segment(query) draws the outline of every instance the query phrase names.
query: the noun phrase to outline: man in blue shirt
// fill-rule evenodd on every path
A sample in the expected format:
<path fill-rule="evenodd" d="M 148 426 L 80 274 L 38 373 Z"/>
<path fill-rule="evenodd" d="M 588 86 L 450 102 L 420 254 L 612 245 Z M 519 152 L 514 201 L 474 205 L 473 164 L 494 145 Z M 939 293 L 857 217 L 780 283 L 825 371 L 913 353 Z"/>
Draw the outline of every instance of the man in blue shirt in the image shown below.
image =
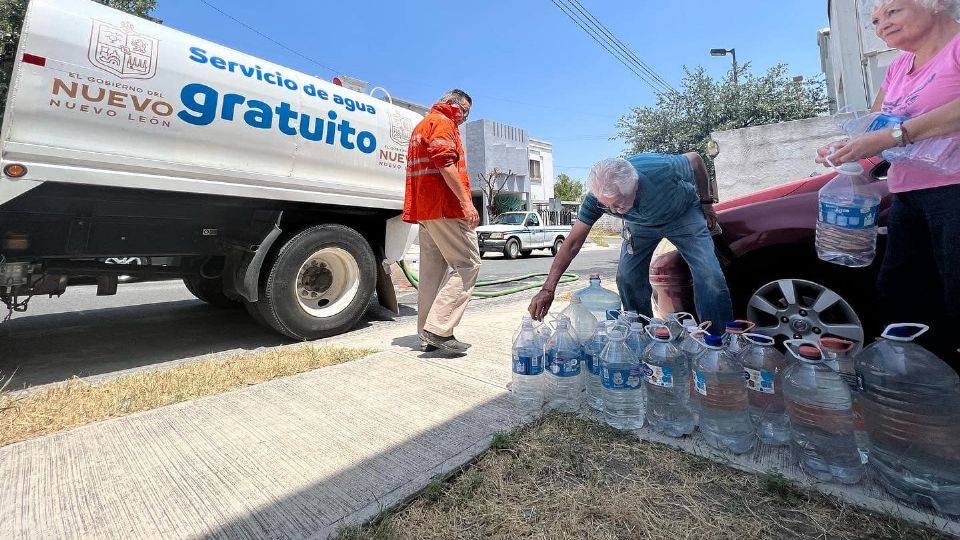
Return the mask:
<path fill-rule="evenodd" d="M 689 266 L 693 277 L 695 303 L 699 319 L 713 321 L 713 328 L 721 329 L 734 318 L 729 291 L 715 252 L 710 230 L 716 226 L 716 214 L 707 195 L 708 176 L 705 165 L 697 153 L 692 152 L 682 155 L 641 153 L 625 159 L 606 159 L 596 164 L 590 172 L 587 182 L 588 193 L 581 206 L 577 221 L 556 257 L 541 291 L 533 298 L 528 309 L 533 319 L 542 320 L 553 302 L 555 288 L 561 276 L 581 248 L 593 224 L 605 213 L 623 218 L 623 242 L 617 276 L 617 283 L 624 308 L 652 317 L 651 301 L 652 289 L 649 280 L 649 267 L 655 247 L 665 238 L 675 245 Z"/>

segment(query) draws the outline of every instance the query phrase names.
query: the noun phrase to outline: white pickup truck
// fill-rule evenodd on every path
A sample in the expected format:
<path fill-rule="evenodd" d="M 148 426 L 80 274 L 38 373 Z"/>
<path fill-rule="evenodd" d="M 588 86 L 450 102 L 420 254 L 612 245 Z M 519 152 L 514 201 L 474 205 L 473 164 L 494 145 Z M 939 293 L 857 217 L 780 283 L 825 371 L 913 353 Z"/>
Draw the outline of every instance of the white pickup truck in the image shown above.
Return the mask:
<path fill-rule="evenodd" d="M 506 258 L 514 259 L 521 255 L 525 257 L 529 256 L 534 249 L 549 249 L 552 255 L 556 255 L 560 248 L 565 238 L 569 236 L 572 226 L 544 226 L 539 215 L 534 212 L 507 212 L 497 215 L 491 224 L 476 228 L 481 256 L 486 252 L 491 251 L 502 252 Z"/>
<path fill-rule="evenodd" d="M 388 266 L 402 256 L 415 231 L 401 220 L 407 143 L 420 115 L 387 102 L 87 0 L 31 0 L 23 25 L 0 135 L 0 301 L 13 311 L 23 311 L 32 295 L 62 295 L 72 277 L 97 277 L 98 294 L 115 294 L 119 275 L 181 277 L 192 294 L 215 305 L 245 307 L 257 321 L 295 339 L 315 339 L 354 327 L 376 293 L 380 304 L 397 309 Z"/>

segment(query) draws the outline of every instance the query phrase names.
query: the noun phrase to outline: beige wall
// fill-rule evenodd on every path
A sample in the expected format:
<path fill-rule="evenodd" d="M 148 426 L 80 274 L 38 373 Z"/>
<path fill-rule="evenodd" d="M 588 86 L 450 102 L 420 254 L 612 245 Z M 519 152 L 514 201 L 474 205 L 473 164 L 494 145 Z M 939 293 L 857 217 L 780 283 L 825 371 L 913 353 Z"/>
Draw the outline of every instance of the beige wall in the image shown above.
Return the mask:
<path fill-rule="evenodd" d="M 814 118 L 726 131 L 714 132 L 711 137 L 719 144 L 720 152 L 714 161 L 720 200 L 727 200 L 797 179 L 822 174 L 826 169 L 814 162 L 816 151 L 825 144 L 842 136 L 836 117 L 824 116 Z"/>

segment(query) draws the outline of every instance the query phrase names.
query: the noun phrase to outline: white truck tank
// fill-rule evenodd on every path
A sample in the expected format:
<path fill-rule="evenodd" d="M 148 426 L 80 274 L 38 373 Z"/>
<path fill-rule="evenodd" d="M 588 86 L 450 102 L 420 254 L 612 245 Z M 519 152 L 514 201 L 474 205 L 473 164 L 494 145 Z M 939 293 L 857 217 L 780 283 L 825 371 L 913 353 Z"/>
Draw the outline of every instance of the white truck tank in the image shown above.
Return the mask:
<path fill-rule="evenodd" d="M 257 319 L 291 337 L 308 339 L 339 332 L 357 322 L 378 283 L 381 302 L 395 308 L 387 265 L 401 257 L 413 235 L 410 227 L 400 221 L 408 138 L 420 115 L 381 100 L 87 0 L 32 0 L 23 26 L 0 135 L 0 299 L 13 309 L 32 294 L 62 293 L 68 276 L 96 275 L 105 295 L 115 290 L 117 274 L 181 275 L 192 293 L 212 303 L 242 302 Z M 136 268 L 100 263 L 120 257 L 141 262 Z"/>

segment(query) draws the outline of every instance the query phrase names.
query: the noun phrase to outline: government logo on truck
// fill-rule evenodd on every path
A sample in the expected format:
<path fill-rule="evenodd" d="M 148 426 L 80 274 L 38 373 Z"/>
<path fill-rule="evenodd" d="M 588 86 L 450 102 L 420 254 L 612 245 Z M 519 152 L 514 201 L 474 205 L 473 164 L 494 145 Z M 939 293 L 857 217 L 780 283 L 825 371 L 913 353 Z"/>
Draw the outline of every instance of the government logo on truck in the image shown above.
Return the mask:
<path fill-rule="evenodd" d="M 133 24 L 125 21 L 118 26 L 98 20 L 93 21 L 88 54 L 88 58 L 93 65 L 101 68 L 119 77 L 127 79 L 150 79 L 156 75 L 159 40 L 136 31 Z"/>

